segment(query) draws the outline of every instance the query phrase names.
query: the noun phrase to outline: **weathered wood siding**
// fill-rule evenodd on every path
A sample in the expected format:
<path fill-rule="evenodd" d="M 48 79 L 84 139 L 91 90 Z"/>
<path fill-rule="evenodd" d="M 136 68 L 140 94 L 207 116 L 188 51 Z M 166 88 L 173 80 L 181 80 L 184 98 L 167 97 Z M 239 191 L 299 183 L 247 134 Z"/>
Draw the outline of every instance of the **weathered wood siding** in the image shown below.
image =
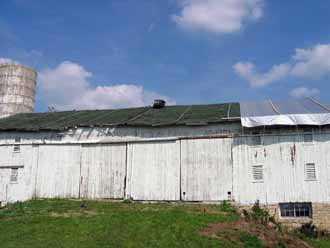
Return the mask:
<path fill-rule="evenodd" d="M 244 204 L 252 204 L 258 200 L 264 204 L 274 204 L 280 202 L 299 202 L 330 203 L 330 133 L 315 133 L 313 143 L 304 143 L 302 134 L 286 133 L 282 130 L 275 129 L 273 134 L 264 135 L 264 145 L 254 146 L 251 137 L 220 138 L 213 136 L 223 132 L 227 134 L 231 128 L 225 125 L 215 125 L 196 129 L 192 127 L 172 128 L 149 129 L 92 128 L 78 129 L 66 134 L 49 132 L 37 133 L 0 133 L 0 201 L 7 202 L 21 201 L 33 198 L 50 198 L 54 197 L 69 198 L 85 198 L 98 199 L 109 198 L 114 199 L 131 198 L 135 200 L 200 201 L 221 201 L 229 198 L 228 191 L 236 202 Z M 315 163 L 316 171 L 316 181 L 306 180 L 305 167 L 306 163 Z M 252 174 L 253 165 L 263 165 L 263 181 L 254 181 Z M 11 168 L 18 168 L 18 183 L 10 183 Z M 15 138 L 21 138 L 20 152 L 14 152 Z M 200 138 L 200 134 L 212 136 Z"/>
<path fill-rule="evenodd" d="M 39 149 L 38 166 L 36 184 L 36 197 L 41 198 L 79 198 L 80 171 L 80 151 L 81 147 L 77 145 L 41 145 Z"/>
<path fill-rule="evenodd" d="M 20 154 L 21 158 L 17 164 L 12 163 L 12 166 L 18 165 L 19 166 L 23 166 L 18 169 L 18 182 L 15 184 L 10 184 L 8 193 L 9 199 L 8 197 L 9 202 L 17 201 L 18 198 L 21 201 L 31 199 L 35 194 L 35 186 L 37 178 L 37 169 L 39 152 L 39 146 L 34 146 L 29 145 L 27 146 L 20 146 Z"/>
<path fill-rule="evenodd" d="M 152 142 L 134 143 L 128 144 L 127 177 L 127 192 L 126 197 L 136 200 L 160 200 L 173 201 L 180 200 L 180 145 L 179 141 L 164 141 L 162 142 Z"/>
<path fill-rule="evenodd" d="M 281 202 L 330 202 L 330 137 L 326 134 L 314 134 L 314 142 L 310 143 L 304 143 L 303 135 L 290 135 L 264 136 L 264 145 L 260 146 L 252 146 L 252 138 L 244 137 L 236 139 L 233 150 L 233 168 L 234 172 L 233 177 L 233 188 L 235 200 L 241 203 L 248 204 L 252 204 L 258 200 L 263 204 L 271 204 Z M 312 181 L 306 180 L 305 165 L 308 163 L 315 163 L 316 171 L 316 180 Z M 263 165 L 264 179 L 261 181 L 253 181 L 252 165 Z"/>
<path fill-rule="evenodd" d="M 10 169 L 8 168 L 1 168 L 0 171 L 0 203 L 5 203 L 7 202 L 8 189 L 10 174 Z M 0 205 L 1 207 L 1 204 Z"/>
<path fill-rule="evenodd" d="M 96 199 L 124 199 L 124 189 L 126 169 L 126 144 L 110 144 L 108 145 L 86 145 L 82 146 L 81 169 L 81 177 L 80 196 L 81 198 Z"/>
<path fill-rule="evenodd" d="M 34 189 L 36 177 L 36 173 L 38 154 L 38 147 L 33 146 L 29 145 L 30 146 L 21 146 L 19 152 L 13 152 L 13 146 L 1 146 L 0 149 L 1 158 L 0 161 L 0 202 L 7 202 L 22 201 L 30 199 L 34 196 Z M 10 182 L 11 169 L 18 168 L 17 174 L 18 180 L 17 182 Z"/>
<path fill-rule="evenodd" d="M 135 128 L 131 127 L 92 127 L 94 128 L 86 127 L 87 128 L 80 127 L 71 129 L 64 132 L 48 132 L 44 131 L 36 132 L 0 132 L 0 144 L 14 144 L 16 136 L 21 138 L 21 143 L 30 144 L 38 142 L 42 144 L 55 143 L 68 143 L 99 142 L 111 142 L 124 141 L 128 142 L 132 140 L 143 141 L 144 139 L 159 138 L 159 139 L 174 138 L 182 136 L 195 136 L 208 135 L 227 134 L 231 134 L 240 132 L 241 128 L 240 124 L 238 123 L 229 123 L 215 124 L 204 126 L 195 126 L 159 127 L 148 128 L 138 127 Z"/>
<path fill-rule="evenodd" d="M 24 161 L 23 154 L 20 152 L 14 152 L 14 147 L 12 146 L 2 146 L 0 150 L 0 167 L 3 167 L 15 165 L 15 166 L 19 165 L 23 165 Z"/>
<path fill-rule="evenodd" d="M 181 166 L 182 199 L 188 201 L 219 201 L 228 199 L 228 192 L 232 192 L 232 173 L 231 150 L 232 139 L 197 139 L 193 140 L 181 140 Z"/>
<path fill-rule="evenodd" d="M 3 146 L 1 147 L 0 148 L 0 202 L 6 202 L 11 198 L 10 193 L 12 190 L 12 188 L 17 188 L 16 185 L 11 184 L 10 181 L 11 167 L 15 165 L 22 165 L 23 163 L 23 157 L 21 153 L 14 153 L 13 150 L 13 146 Z M 22 169 L 20 169 L 19 174 L 22 174 Z"/>

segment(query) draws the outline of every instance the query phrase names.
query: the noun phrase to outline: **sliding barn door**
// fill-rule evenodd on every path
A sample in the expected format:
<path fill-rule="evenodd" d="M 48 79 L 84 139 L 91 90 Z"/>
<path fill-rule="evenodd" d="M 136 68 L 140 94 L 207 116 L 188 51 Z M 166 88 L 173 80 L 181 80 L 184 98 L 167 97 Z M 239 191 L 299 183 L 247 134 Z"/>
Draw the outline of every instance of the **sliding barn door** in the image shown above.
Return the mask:
<path fill-rule="evenodd" d="M 132 143 L 128 145 L 128 151 L 127 192 L 126 197 L 136 200 L 159 200 L 174 201 L 180 199 L 180 141 L 156 141 L 154 142 L 146 142 Z"/>
<path fill-rule="evenodd" d="M 103 144 L 101 145 L 85 145 L 82 147 L 81 168 L 81 177 L 80 196 L 81 198 L 96 199 L 123 199 L 124 197 L 125 176 L 126 170 L 126 144 Z"/>
<path fill-rule="evenodd" d="M 231 196 L 232 186 L 232 171 L 231 148 L 232 139 L 195 139 L 193 140 L 182 140 L 181 143 L 181 193 L 182 200 L 189 201 L 217 201 L 226 200 Z"/>
<path fill-rule="evenodd" d="M 38 166 L 36 182 L 36 197 L 41 198 L 79 198 L 80 166 L 80 145 L 64 145 L 40 145 L 39 149 Z"/>

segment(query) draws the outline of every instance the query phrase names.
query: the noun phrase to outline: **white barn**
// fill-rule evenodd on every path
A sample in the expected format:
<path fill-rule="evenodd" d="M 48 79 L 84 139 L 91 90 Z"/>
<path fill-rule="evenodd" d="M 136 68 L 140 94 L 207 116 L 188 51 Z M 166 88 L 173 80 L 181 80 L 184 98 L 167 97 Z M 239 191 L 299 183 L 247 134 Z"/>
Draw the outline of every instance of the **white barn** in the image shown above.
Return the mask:
<path fill-rule="evenodd" d="M 206 105 L 176 106 L 160 106 L 112 110 L 100 110 L 18 114 L 0 120 L 0 200 L 1 204 L 38 198 L 124 199 L 143 201 L 162 201 L 215 202 L 229 200 L 240 206 L 251 206 L 257 201 L 270 209 L 279 220 L 292 223 L 301 223 L 312 221 L 316 224 L 326 228 L 330 228 L 330 146 L 330 108 L 312 99 L 283 103 L 265 102 L 257 105 L 233 103 Z"/>

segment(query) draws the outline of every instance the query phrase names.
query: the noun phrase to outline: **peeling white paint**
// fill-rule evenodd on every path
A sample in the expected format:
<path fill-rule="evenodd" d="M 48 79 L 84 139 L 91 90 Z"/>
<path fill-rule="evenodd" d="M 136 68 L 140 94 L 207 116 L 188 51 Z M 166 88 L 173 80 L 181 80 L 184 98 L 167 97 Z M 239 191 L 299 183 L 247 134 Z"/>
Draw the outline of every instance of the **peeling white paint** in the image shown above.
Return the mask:
<path fill-rule="evenodd" d="M 102 132 L 92 129 L 81 129 L 68 133 L 62 134 L 51 132 L 30 133 L 0 132 L 0 202 L 4 203 L 9 202 L 22 201 L 34 198 L 51 198 L 56 197 L 67 198 L 110 199 L 157 200 L 174 201 L 221 201 L 231 198 L 240 204 L 252 204 L 258 200 L 263 204 L 274 204 L 280 202 L 307 202 L 330 203 L 330 134 L 315 132 L 313 143 L 304 143 L 302 134 L 296 135 L 292 130 L 285 133 L 275 129 L 273 134 L 263 136 L 264 145 L 254 146 L 252 142 L 252 136 L 239 136 L 223 138 L 216 137 L 223 129 L 223 134 L 231 134 L 221 126 L 215 125 L 204 129 L 188 127 L 176 130 L 163 128 L 148 134 L 148 129 L 112 129 L 110 140 L 105 128 Z M 307 181 L 305 175 L 305 163 L 316 163 L 316 181 Z M 252 166 L 262 164 L 264 178 L 260 183 L 253 180 Z M 10 172 L 12 167 L 19 167 L 18 183 L 10 183 Z M 14 153 L 15 137 L 21 137 L 20 152 Z M 195 137 L 200 135 L 210 135 L 210 137 L 191 139 L 182 136 Z M 85 144 L 85 143 L 98 140 L 101 144 Z M 85 136 L 80 132 L 96 133 Z M 232 130 L 237 130 L 235 124 Z M 32 145 L 38 141 L 39 145 Z M 129 140 L 133 137 L 135 141 Z"/>
<path fill-rule="evenodd" d="M 252 204 L 258 200 L 264 204 L 272 204 L 280 202 L 314 202 L 321 203 L 330 202 L 330 156 L 329 152 L 330 144 L 330 135 L 326 135 L 314 134 L 314 143 L 304 143 L 303 135 L 279 136 L 264 136 L 265 145 L 261 146 L 253 146 L 251 138 L 240 138 L 236 140 L 233 150 L 234 163 L 233 164 L 234 173 L 233 177 L 234 193 L 235 200 L 244 204 Z M 252 175 L 252 165 L 263 165 L 264 169 L 264 178 L 263 182 L 253 182 Z M 307 181 L 305 174 L 305 163 L 315 163 L 316 167 L 317 181 Z"/>
<path fill-rule="evenodd" d="M 164 141 L 162 142 L 152 142 L 129 144 L 128 147 L 127 174 L 127 191 L 126 195 L 128 199 L 141 200 L 156 200 L 175 201 L 180 200 L 180 141 Z"/>
<path fill-rule="evenodd" d="M 225 139 L 206 139 L 186 140 L 182 140 L 181 152 L 182 188 L 182 199 L 188 201 L 219 201 L 228 199 L 228 192 L 232 192 L 232 173 L 231 150 L 232 139 L 227 138 Z"/>
<path fill-rule="evenodd" d="M 81 147 L 76 145 L 72 146 L 66 145 L 45 145 L 39 146 L 38 161 L 38 167 L 36 179 L 36 198 L 79 198 L 80 171 L 80 165 Z"/>
<path fill-rule="evenodd" d="M 124 199 L 124 191 L 126 168 L 126 144 L 113 144 L 111 145 L 86 145 L 82 146 L 81 159 L 81 173 L 80 197 L 88 199 Z"/>

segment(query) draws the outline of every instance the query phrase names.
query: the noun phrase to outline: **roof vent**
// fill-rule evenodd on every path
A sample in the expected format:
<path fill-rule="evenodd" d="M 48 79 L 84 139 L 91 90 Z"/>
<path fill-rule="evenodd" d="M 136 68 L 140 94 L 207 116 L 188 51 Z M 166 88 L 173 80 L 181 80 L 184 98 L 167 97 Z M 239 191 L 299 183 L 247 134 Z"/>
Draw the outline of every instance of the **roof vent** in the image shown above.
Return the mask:
<path fill-rule="evenodd" d="M 166 101 L 161 99 L 155 99 L 153 104 L 153 108 L 157 109 L 164 108 L 166 104 Z"/>

